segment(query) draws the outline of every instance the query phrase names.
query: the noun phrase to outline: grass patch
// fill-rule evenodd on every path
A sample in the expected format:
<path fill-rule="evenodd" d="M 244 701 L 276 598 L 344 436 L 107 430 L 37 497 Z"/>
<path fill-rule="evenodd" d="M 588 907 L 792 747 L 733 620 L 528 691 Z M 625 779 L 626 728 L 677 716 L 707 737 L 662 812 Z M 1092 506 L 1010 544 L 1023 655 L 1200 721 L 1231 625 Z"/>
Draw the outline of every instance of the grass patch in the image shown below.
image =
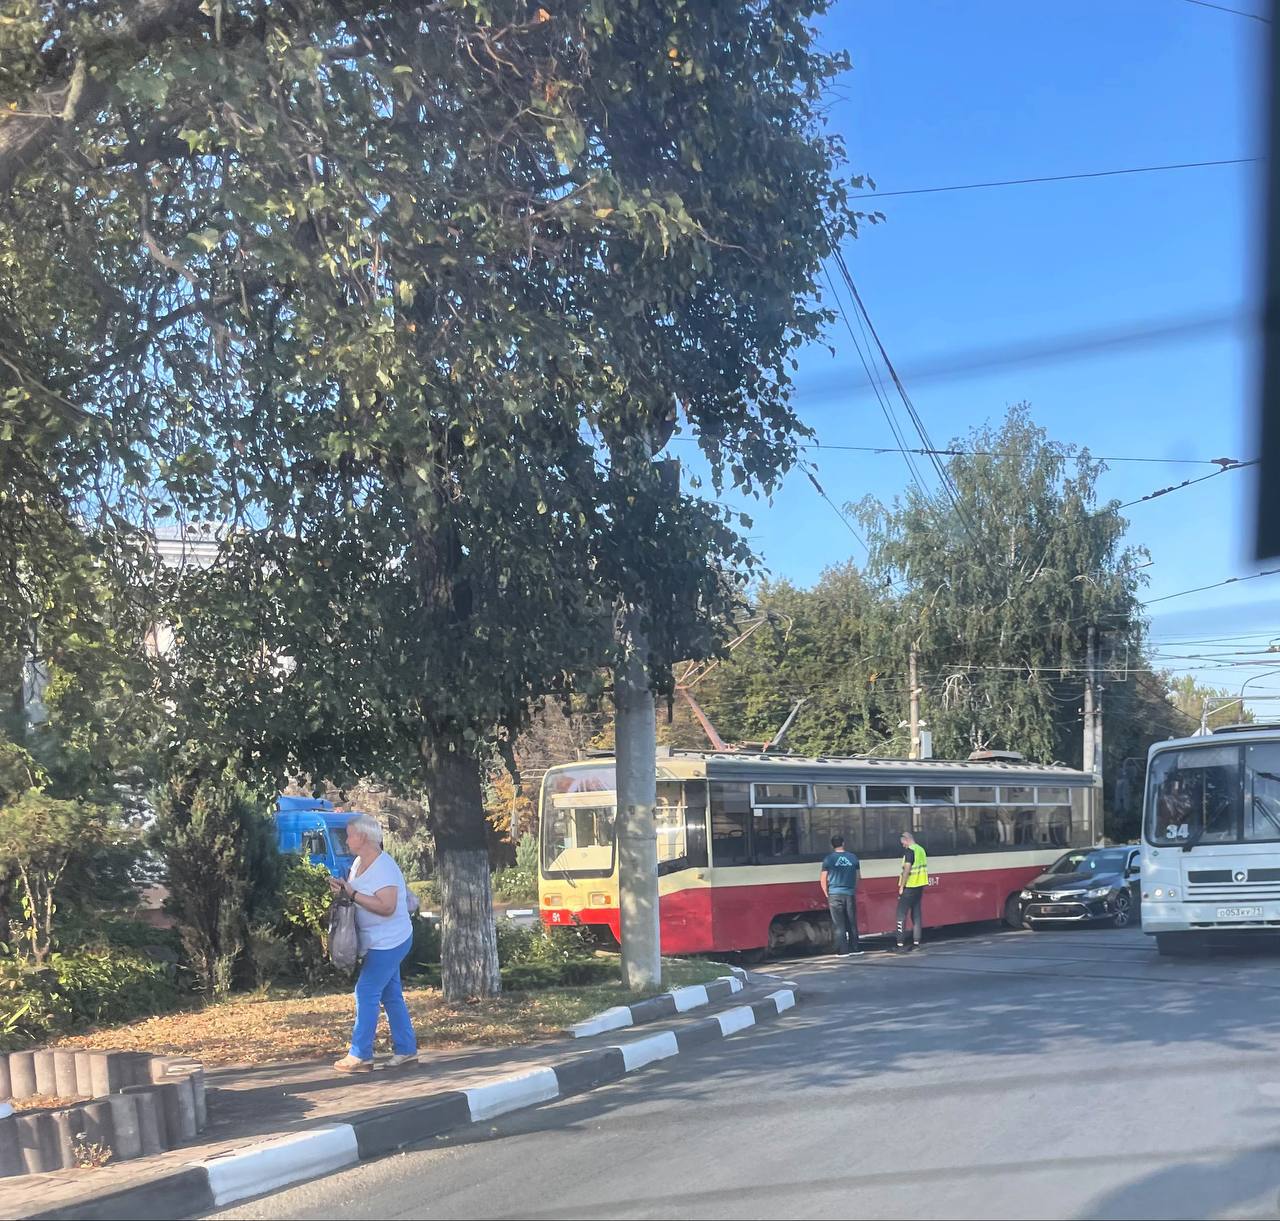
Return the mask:
<path fill-rule="evenodd" d="M 114 1049 L 190 1055 L 209 1066 L 334 1057 L 345 1052 L 353 1017 L 353 1002 L 349 991 L 310 996 L 268 990 L 191 1010 L 168 1013 L 62 1040 L 57 1046 L 84 1049 Z M 619 979 L 589 985 L 507 993 L 497 999 L 455 1006 L 446 1004 L 437 988 L 407 986 L 404 992 L 423 1050 L 516 1046 L 554 1037 L 568 1026 L 612 1006 L 636 1001 L 646 994 L 626 992 Z M 664 988 L 707 982 L 727 972 L 722 965 L 697 960 L 664 961 Z M 390 1050 L 384 1020 L 380 1022 L 378 1050 Z"/>

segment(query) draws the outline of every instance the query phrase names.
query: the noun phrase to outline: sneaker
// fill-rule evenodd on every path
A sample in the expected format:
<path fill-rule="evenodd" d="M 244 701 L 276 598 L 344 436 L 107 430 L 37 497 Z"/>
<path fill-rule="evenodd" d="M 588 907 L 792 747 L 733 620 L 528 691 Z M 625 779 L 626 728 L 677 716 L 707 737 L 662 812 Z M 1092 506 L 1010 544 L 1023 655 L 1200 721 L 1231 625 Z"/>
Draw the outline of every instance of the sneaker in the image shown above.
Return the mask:
<path fill-rule="evenodd" d="M 372 1068 L 372 1061 L 363 1060 L 349 1054 L 334 1063 L 333 1067 L 336 1071 L 344 1073 L 361 1073 L 370 1072 Z"/>
<path fill-rule="evenodd" d="M 416 1052 L 404 1055 L 394 1054 L 387 1060 L 387 1068 L 396 1068 L 408 1065 L 416 1065 L 419 1061 L 419 1054 Z"/>

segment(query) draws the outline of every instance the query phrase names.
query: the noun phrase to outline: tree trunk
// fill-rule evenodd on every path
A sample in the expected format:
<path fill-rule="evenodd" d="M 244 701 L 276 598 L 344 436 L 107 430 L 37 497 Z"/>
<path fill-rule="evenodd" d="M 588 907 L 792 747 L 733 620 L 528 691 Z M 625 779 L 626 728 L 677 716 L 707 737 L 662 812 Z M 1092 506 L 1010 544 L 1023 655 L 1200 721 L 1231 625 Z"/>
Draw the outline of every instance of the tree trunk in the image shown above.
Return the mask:
<path fill-rule="evenodd" d="M 480 765 L 458 737 L 447 735 L 424 743 L 422 750 L 427 769 L 426 783 L 442 905 L 442 983 L 445 1000 L 452 1002 L 499 995 L 500 981 L 490 879 Z"/>

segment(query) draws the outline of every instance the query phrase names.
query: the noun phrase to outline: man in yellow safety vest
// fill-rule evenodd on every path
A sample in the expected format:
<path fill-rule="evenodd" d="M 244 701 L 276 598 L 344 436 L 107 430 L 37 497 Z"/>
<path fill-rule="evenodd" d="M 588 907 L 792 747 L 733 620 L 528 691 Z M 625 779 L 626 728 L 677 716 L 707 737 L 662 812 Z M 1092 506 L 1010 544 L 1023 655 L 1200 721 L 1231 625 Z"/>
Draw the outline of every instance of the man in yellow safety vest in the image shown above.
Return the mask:
<path fill-rule="evenodd" d="M 911 832 L 903 832 L 900 839 L 904 852 L 899 887 L 899 898 L 897 908 L 896 941 L 897 949 L 906 949 L 905 938 L 906 917 L 911 915 L 914 947 L 918 948 L 922 942 L 922 896 L 928 884 L 927 854 L 924 848 L 916 842 Z"/>

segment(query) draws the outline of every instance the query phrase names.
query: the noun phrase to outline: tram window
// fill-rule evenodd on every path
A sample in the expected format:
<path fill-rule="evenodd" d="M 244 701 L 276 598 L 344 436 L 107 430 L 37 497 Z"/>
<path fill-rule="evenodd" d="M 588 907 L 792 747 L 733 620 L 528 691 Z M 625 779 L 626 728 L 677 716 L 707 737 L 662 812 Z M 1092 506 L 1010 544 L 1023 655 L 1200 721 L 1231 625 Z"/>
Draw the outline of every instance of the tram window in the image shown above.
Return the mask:
<path fill-rule="evenodd" d="M 1007 812 L 997 807 L 980 805 L 961 807 L 957 813 L 957 846 L 959 851 L 989 852 L 1010 846 L 1012 841 L 1012 827 L 1006 820 Z"/>
<path fill-rule="evenodd" d="M 1053 806 L 1065 805 L 1069 803 L 1069 790 L 1065 787 L 1054 787 L 1042 786 L 1037 788 L 1036 793 L 1037 804 Z"/>
<path fill-rule="evenodd" d="M 744 783 L 714 782 L 710 784 L 711 804 L 712 866 L 720 866 L 749 863 L 750 858 L 750 835 L 751 809 L 749 799 L 749 786 Z"/>
<path fill-rule="evenodd" d="M 904 830 L 910 830 L 912 825 L 912 809 L 908 806 L 869 807 L 864 811 L 863 856 L 881 858 L 901 856 L 900 836 Z"/>
<path fill-rule="evenodd" d="M 866 801 L 868 805 L 875 804 L 909 804 L 911 800 L 909 786 L 905 785 L 895 786 L 884 785 L 874 786 L 869 784 L 866 788 Z"/>
<path fill-rule="evenodd" d="M 688 866 L 694 868 L 707 866 L 706 782 L 700 780 L 685 782 L 686 852 Z"/>
<path fill-rule="evenodd" d="M 862 804 L 861 786 L 857 784 L 816 784 L 814 788 L 814 802 L 816 806 L 858 806 Z"/>
<path fill-rule="evenodd" d="M 997 800 L 996 788 L 992 786 L 959 786 L 959 800 L 961 804 L 996 804 Z"/>
<path fill-rule="evenodd" d="M 808 786 L 804 784 L 755 784 L 753 788 L 755 806 L 788 805 L 808 805 Z"/>
<path fill-rule="evenodd" d="M 1012 845 L 1020 848 L 1034 846 L 1043 842 L 1037 828 L 1037 811 L 1032 807 L 1013 808 L 1008 806 L 1001 806 L 1002 819 L 1012 828 Z M 1016 790 L 1005 790 L 1006 794 Z"/>
<path fill-rule="evenodd" d="M 685 812 L 678 803 L 665 804 L 660 797 L 654 811 L 654 816 L 657 845 L 657 856 L 660 872 L 664 863 L 672 864 L 683 861 L 686 855 Z"/>
<path fill-rule="evenodd" d="M 1071 805 L 1071 828 L 1070 847 L 1086 847 L 1095 843 L 1091 817 L 1092 803 L 1092 789 L 1081 786 L 1070 789 Z"/>
<path fill-rule="evenodd" d="M 920 811 L 920 829 L 916 834 L 929 856 L 952 855 L 955 850 L 956 827 L 955 808 L 948 806 L 925 806 Z"/>
<path fill-rule="evenodd" d="M 1054 847 L 1071 847 L 1071 809 L 1069 805 L 1064 804 L 1050 807 L 1047 812 L 1048 843 Z"/>
<path fill-rule="evenodd" d="M 955 801 L 955 790 L 950 786 L 924 786 L 916 785 L 914 791 L 916 804 L 940 804 L 953 805 Z"/>
<path fill-rule="evenodd" d="M 782 807 L 769 807 L 754 810 L 753 830 L 757 863 L 767 863 L 798 858 L 802 855 L 801 845 L 807 838 L 808 809 Z"/>
<path fill-rule="evenodd" d="M 1031 805 L 1035 803 L 1034 789 L 1030 787 L 1001 787 L 1001 803 L 1010 806 Z"/>
<path fill-rule="evenodd" d="M 863 855 L 862 810 L 855 806 L 827 806 L 814 808 L 810 816 L 808 842 L 803 848 L 805 855 L 826 855 L 831 849 L 831 838 L 837 835 L 843 835 L 848 849 L 859 855 Z"/>

